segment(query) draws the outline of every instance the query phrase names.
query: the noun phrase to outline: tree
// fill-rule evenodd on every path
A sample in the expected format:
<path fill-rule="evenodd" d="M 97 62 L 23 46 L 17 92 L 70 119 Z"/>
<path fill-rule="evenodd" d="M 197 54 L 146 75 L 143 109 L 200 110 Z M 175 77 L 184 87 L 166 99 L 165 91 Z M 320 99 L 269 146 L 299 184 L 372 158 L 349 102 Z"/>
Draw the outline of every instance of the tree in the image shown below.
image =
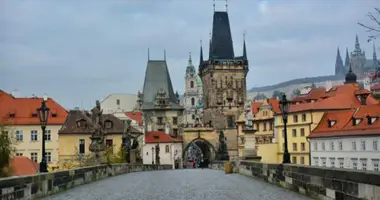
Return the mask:
<path fill-rule="evenodd" d="M 11 170 L 10 168 L 10 164 L 14 150 L 12 145 L 12 141 L 8 131 L 6 127 L 2 125 L 0 125 L 0 177 L 5 177 L 10 175 Z"/>
<path fill-rule="evenodd" d="M 368 42 L 374 40 L 379 36 L 380 36 L 380 9 L 378 8 L 373 8 L 375 9 L 375 13 L 368 12 L 367 15 L 372 22 L 372 24 L 371 25 L 367 25 L 359 22 L 358 24 L 366 29 L 366 31 L 371 33 L 370 37 L 369 35 L 368 38 Z"/>
<path fill-rule="evenodd" d="M 281 98 L 282 97 L 284 93 L 277 90 L 275 90 L 272 95 L 272 98 Z"/>

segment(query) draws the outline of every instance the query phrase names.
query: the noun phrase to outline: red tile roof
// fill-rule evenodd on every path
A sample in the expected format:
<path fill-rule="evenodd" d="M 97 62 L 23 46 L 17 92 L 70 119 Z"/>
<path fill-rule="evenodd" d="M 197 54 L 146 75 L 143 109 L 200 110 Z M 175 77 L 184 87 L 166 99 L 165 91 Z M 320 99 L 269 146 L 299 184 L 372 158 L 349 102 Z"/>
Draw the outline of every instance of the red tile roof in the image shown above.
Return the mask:
<path fill-rule="evenodd" d="M 6 124 L 19 125 L 27 125 L 40 124 L 39 117 L 32 117 L 32 114 L 37 114 L 37 109 L 41 106 L 42 98 L 33 97 L 31 98 L 16 98 L 9 94 L 1 90 L 0 91 L 0 123 Z M 49 97 L 46 104 L 50 108 L 50 112 L 48 121 L 48 125 L 63 124 L 67 116 L 68 112 L 59 104 Z M 10 114 L 14 114 L 14 117 L 10 117 Z M 54 113 L 55 117 L 52 117 Z"/>
<path fill-rule="evenodd" d="M 364 93 L 371 93 L 367 90 L 361 90 L 357 85 L 353 84 L 346 84 L 342 85 L 336 86 L 327 91 L 322 92 L 322 89 L 320 88 L 315 89 L 309 92 L 310 96 L 308 97 L 304 97 L 301 101 L 301 97 L 296 97 L 294 101 L 292 100 L 295 103 L 290 106 L 290 112 L 298 112 L 312 110 L 331 110 L 348 109 L 353 108 L 360 107 L 360 101 L 356 95 Z M 371 95 L 369 95 L 366 100 L 367 105 L 378 104 L 378 101 Z M 314 100 L 315 102 L 310 101 Z"/>
<path fill-rule="evenodd" d="M 142 112 L 125 112 L 125 115 L 132 120 L 137 121 L 140 126 L 144 124 L 143 123 Z"/>
<path fill-rule="evenodd" d="M 377 85 L 372 86 L 371 89 L 373 91 L 375 91 L 380 90 L 380 84 L 375 84 Z"/>
<path fill-rule="evenodd" d="M 275 113 L 280 112 L 279 109 L 279 100 L 275 98 L 270 98 L 265 100 L 267 101 L 269 105 L 271 105 L 273 110 Z M 252 102 L 251 106 L 252 108 L 252 114 L 257 114 L 255 113 L 259 112 L 259 109 L 262 104 L 264 104 L 264 102 Z"/>
<path fill-rule="evenodd" d="M 380 135 L 380 104 L 374 104 L 370 105 L 363 105 L 357 108 L 348 110 L 340 111 L 334 111 L 326 112 L 321 120 L 319 124 L 312 132 L 312 133 L 308 136 L 312 138 L 317 137 L 325 137 L 357 135 L 371 135 L 375 134 Z M 353 120 L 360 120 L 360 122 L 355 125 L 353 124 Z M 329 127 L 329 121 L 333 121 L 336 123 Z M 375 121 L 371 124 L 367 123 L 374 118 Z"/>
<path fill-rule="evenodd" d="M 145 143 L 182 143 L 182 139 L 180 138 L 176 138 L 169 135 L 164 132 L 160 131 L 153 131 L 151 132 L 146 132 L 145 135 Z"/>
<path fill-rule="evenodd" d="M 39 168 L 39 164 L 36 163 L 27 157 L 21 156 L 16 156 L 14 157 L 13 157 L 10 164 L 11 172 L 12 176 L 20 176 L 36 174 L 38 172 Z"/>

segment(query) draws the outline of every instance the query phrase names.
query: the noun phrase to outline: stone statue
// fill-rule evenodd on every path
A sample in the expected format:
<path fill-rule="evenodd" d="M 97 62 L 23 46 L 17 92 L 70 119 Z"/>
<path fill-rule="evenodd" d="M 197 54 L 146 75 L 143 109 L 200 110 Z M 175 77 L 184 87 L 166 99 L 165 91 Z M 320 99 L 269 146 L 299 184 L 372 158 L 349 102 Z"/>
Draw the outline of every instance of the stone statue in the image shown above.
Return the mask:
<path fill-rule="evenodd" d="M 91 111 L 91 120 L 86 120 L 88 121 L 92 121 L 88 123 L 90 127 L 92 134 L 90 138 L 91 139 L 91 143 L 89 147 L 90 151 L 95 153 L 95 156 L 98 163 L 100 157 L 99 152 L 105 151 L 106 147 L 104 143 L 105 135 L 106 133 L 104 129 L 102 115 L 103 115 L 103 111 L 101 108 L 100 103 L 97 99 L 96 104 L 96 105 Z M 87 113 L 83 113 L 84 117 L 88 118 Z"/>
<path fill-rule="evenodd" d="M 224 132 L 222 131 L 220 131 L 219 136 L 219 140 L 218 155 L 218 159 L 221 160 L 229 160 L 228 150 L 227 148 L 226 139 L 224 135 Z"/>
<path fill-rule="evenodd" d="M 125 152 L 126 162 L 128 163 L 130 162 L 130 158 L 131 142 L 131 137 L 130 133 L 131 125 L 131 120 L 129 119 L 125 121 L 124 126 L 123 136 L 122 141 L 123 141 L 123 145 Z"/>
<path fill-rule="evenodd" d="M 155 148 L 155 156 L 156 164 L 159 165 L 160 165 L 160 155 L 159 157 L 160 149 L 159 144 L 157 144 Z"/>

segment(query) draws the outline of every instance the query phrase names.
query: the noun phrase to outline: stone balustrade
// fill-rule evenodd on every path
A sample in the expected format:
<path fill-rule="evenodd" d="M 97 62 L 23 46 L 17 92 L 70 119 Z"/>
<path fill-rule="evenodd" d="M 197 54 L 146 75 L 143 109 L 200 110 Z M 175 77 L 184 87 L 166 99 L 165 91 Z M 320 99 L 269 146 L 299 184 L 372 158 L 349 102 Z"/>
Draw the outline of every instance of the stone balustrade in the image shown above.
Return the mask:
<path fill-rule="evenodd" d="M 249 176 L 261 179 L 268 182 L 306 195 L 314 198 L 321 199 L 350 200 L 368 199 L 369 200 L 380 200 L 380 173 L 376 172 L 362 171 L 346 169 L 336 168 L 314 167 L 301 165 L 284 164 L 269 164 L 257 162 L 243 161 L 239 161 L 238 168 L 239 173 Z M 219 163 L 214 163 L 209 167 L 214 168 L 219 168 L 224 166 Z"/>
<path fill-rule="evenodd" d="M 52 194 L 66 190 L 76 186 L 92 182 L 112 176 L 133 172 L 160 170 L 167 170 L 172 169 L 172 165 L 141 165 L 119 164 L 114 164 L 110 165 L 102 165 L 79 168 L 64 171 L 60 171 L 48 173 L 44 173 L 27 176 L 14 177 L 0 178 L 0 200 L 17 199 L 34 199 L 51 195 Z"/>

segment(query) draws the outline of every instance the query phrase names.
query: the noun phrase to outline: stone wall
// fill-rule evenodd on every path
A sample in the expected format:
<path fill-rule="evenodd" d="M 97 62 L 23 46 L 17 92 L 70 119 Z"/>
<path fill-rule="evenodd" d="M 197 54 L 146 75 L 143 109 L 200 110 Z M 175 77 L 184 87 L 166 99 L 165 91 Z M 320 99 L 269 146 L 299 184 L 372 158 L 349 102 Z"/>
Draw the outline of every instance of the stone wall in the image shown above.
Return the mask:
<path fill-rule="evenodd" d="M 92 182 L 112 176 L 133 172 L 172 169 L 172 165 L 141 165 L 119 164 L 113 164 L 111 165 L 102 165 L 80 168 L 65 171 L 61 171 L 49 173 L 43 173 L 29 176 L 11 177 L 0 179 L 0 200 L 11 199 L 34 199 L 46 196 L 69 189 L 76 186 Z"/>
<path fill-rule="evenodd" d="M 295 165 L 269 164 L 254 162 L 241 161 L 239 165 L 239 173 L 249 176 L 258 178 L 277 185 L 283 187 L 287 188 L 314 198 L 320 199 L 353 200 L 365 199 L 372 200 L 380 200 L 380 172 L 370 172 L 336 168 L 313 167 L 301 165 Z"/>

